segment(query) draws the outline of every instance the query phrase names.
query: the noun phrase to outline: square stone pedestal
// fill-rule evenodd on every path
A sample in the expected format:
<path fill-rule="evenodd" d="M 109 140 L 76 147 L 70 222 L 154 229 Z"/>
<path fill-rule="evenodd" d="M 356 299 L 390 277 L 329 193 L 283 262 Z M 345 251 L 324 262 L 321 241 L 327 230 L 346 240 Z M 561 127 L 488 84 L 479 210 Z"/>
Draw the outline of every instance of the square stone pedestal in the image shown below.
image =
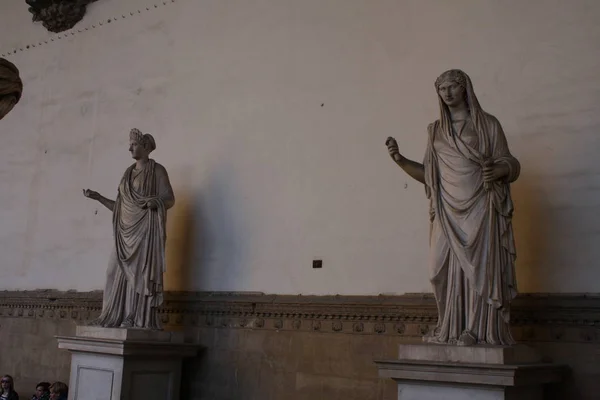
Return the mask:
<path fill-rule="evenodd" d="M 399 344 L 399 359 L 390 361 L 375 361 L 379 370 L 379 377 L 394 379 L 398 385 L 398 400 L 543 400 L 543 385 L 561 381 L 566 371 L 566 367 L 542 362 L 540 357 L 534 349 L 523 345 L 509 346 L 462 346 L 419 343 Z"/>
<path fill-rule="evenodd" d="M 77 326 L 76 336 L 57 336 L 59 348 L 68 350 L 72 353 L 69 389 L 69 400 L 140 400 L 144 399 L 179 400 L 182 358 L 195 356 L 199 346 L 184 343 L 183 332 L 156 331 L 139 329 L 127 329 Z"/>

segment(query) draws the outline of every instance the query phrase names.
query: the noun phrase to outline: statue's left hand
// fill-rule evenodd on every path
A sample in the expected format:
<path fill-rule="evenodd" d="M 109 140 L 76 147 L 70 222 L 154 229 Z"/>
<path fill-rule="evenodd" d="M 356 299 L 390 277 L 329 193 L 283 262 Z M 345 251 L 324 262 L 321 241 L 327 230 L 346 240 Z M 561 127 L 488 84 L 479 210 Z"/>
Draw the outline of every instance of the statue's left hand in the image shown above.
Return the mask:
<path fill-rule="evenodd" d="M 159 207 L 159 203 L 158 200 L 154 199 L 152 199 L 145 204 L 143 208 L 157 209 Z"/>
<path fill-rule="evenodd" d="M 493 163 L 492 161 L 488 161 L 484 164 L 483 171 L 483 178 L 485 183 L 490 183 L 496 181 L 505 177 L 509 174 L 509 168 L 506 164 L 502 162 L 498 163 Z"/>

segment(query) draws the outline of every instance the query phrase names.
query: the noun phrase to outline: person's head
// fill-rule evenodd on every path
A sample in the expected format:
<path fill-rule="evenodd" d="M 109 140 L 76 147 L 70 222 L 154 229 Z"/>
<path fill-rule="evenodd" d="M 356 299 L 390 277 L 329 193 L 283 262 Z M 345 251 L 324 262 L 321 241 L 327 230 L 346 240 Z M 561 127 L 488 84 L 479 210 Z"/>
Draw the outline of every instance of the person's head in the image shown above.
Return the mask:
<path fill-rule="evenodd" d="M 49 393 L 50 383 L 48 382 L 41 382 L 36 385 L 36 387 L 35 396 L 38 398 L 42 397 L 45 394 Z"/>
<path fill-rule="evenodd" d="M 133 158 L 136 160 L 147 158 L 152 151 L 156 148 L 156 144 L 154 138 L 149 134 L 143 134 L 139 129 L 133 128 L 130 132 L 130 143 L 129 150 L 131 153 Z"/>
<path fill-rule="evenodd" d="M 55 400 L 63 398 L 66 398 L 68 395 L 68 387 L 65 383 L 58 381 L 53 383 L 50 387 L 50 398 L 51 400 Z"/>
<path fill-rule="evenodd" d="M 1 387 L 3 392 L 9 392 L 14 390 L 14 382 L 13 378 L 9 375 L 5 375 L 0 379 Z"/>
<path fill-rule="evenodd" d="M 435 83 L 436 91 L 444 103 L 449 107 L 456 107 L 467 103 L 467 95 L 466 91 L 467 85 L 467 79 L 464 71 L 453 69 L 443 73 L 436 79 Z"/>

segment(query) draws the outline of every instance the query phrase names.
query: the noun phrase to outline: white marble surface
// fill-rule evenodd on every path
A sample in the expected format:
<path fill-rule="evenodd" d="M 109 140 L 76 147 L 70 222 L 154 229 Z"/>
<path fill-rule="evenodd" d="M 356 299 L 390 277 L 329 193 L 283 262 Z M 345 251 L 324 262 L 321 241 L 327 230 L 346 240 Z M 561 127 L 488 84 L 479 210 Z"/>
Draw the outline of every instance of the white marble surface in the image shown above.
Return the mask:
<path fill-rule="evenodd" d="M 455 387 L 432 385 L 427 385 L 406 383 L 398 384 L 398 400 L 542 400 L 541 392 L 523 388 L 518 393 L 499 388 L 485 388 L 463 387 L 459 386 Z"/>
<path fill-rule="evenodd" d="M 183 332 L 177 332 L 162 330 L 137 329 L 109 328 L 82 325 L 76 327 L 76 336 L 81 337 L 118 340 L 141 341 L 152 341 L 176 343 L 184 343 L 184 336 Z"/>
<path fill-rule="evenodd" d="M 68 350 L 72 353 L 71 364 L 69 400 L 138 400 L 146 399 L 179 400 L 182 358 L 197 355 L 198 345 L 183 343 L 183 333 L 176 332 L 79 326 L 77 330 L 77 336 L 57 337 L 59 348 Z"/>
<path fill-rule="evenodd" d="M 404 343 L 399 345 L 400 360 L 376 361 L 379 371 L 379 378 L 392 379 L 397 382 L 399 400 L 540 400 L 544 384 L 560 382 L 565 377 L 566 367 L 559 365 L 540 362 L 537 353 L 530 347 L 519 345 L 510 347 L 474 346 L 457 346 L 416 343 Z"/>
<path fill-rule="evenodd" d="M 478 363 L 485 364 L 513 364 L 536 363 L 541 362 L 541 356 L 536 350 L 526 345 L 504 346 L 463 346 L 436 344 L 430 344 L 419 342 L 400 344 L 399 347 L 398 358 L 402 360 L 446 362 Z"/>

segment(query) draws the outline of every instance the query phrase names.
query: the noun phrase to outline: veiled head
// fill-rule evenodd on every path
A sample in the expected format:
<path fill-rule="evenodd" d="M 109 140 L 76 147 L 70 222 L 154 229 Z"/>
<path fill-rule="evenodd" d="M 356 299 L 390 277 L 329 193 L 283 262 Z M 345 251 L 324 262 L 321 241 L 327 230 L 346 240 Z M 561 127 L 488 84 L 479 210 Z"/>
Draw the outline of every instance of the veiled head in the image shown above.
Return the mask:
<path fill-rule="evenodd" d="M 462 71 L 457 69 L 454 69 L 443 72 L 435 81 L 435 87 L 438 94 L 445 104 L 450 107 L 455 107 L 467 102 L 467 79 L 466 74 Z"/>
<path fill-rule="evenodd" d="M 130 143 L 129 150 L 132 154 L 132 157 L 137 160 L 138 159 L 147 157 L 152 151 L 156 149 L 156 144 L 154 139 L 152 135 L 148 134 L 143 134 L 138 128 L 133 128 L 130 132 Z"/>
<path fill-rule="evenodd" d="M 469 76 L 463 71 L 456 69 L 452 69 L 441 74 L 435 81 L 435 87 L 438 94 L 440 109 L 440 121 L 442 126 L 442 130 L 448 135 L 452 135 L 452 125 L 451 108 L 465 104 L 468 110 L 469 115 L 473 122 L 477 131 L 483 135 L 485 130 L 483 125 L 486 120 L 486 114 L 481 107 L 473 89 L 473 85 Z"/>
<path fill-rule="evenodd" d="M 456 69 L 452 69 L 444 72 L 436 79 L 435 84 L 436 90 L 438 90 L 440 85 L 444 82 L 453 82 L 466 89 L 467 81 L 466 74 L 462 70 Z"/>

